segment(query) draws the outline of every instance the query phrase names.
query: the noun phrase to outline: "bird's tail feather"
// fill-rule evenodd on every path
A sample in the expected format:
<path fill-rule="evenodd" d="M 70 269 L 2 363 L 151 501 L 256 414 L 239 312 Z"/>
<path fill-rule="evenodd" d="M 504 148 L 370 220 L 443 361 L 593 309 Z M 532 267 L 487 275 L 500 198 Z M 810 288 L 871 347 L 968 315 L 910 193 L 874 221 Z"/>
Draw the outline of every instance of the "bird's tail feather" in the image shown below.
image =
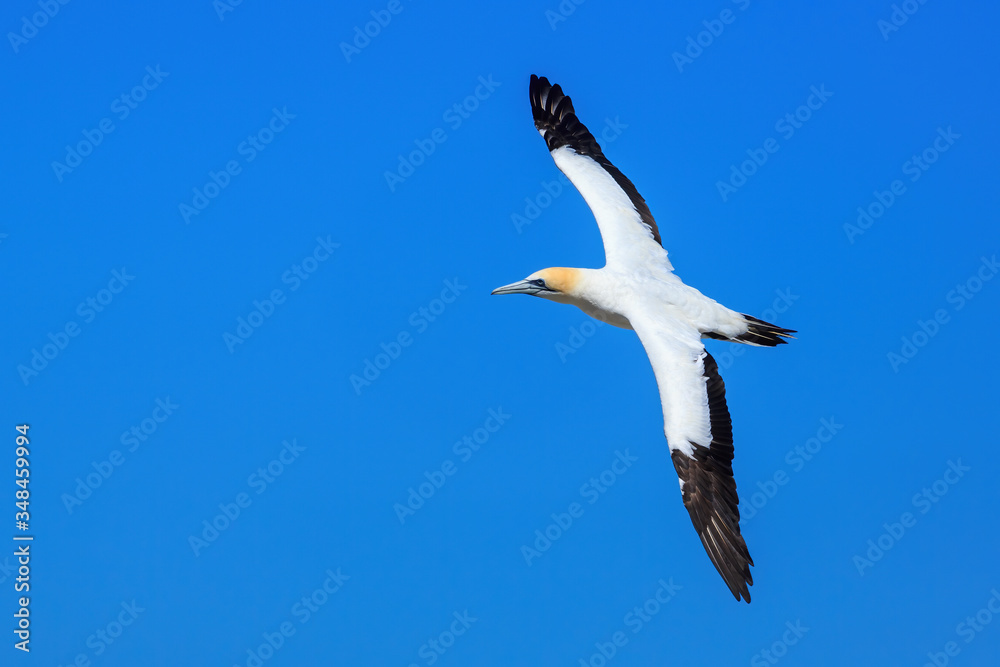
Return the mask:
<path fill-rule="evenodd" d="M 794 338 L 795 330 L 783 328 L 743 313 L 749 327 L 747 332 L 731 339 L 735 342 L 740 342 L 752 345 L 773 347 L 787 342 L 784 338 Z"/>
<path fill-rule="evenodd" d="M 784 338 L 795 338 L 791 334 L 798 333 L 794 330 L 782 328 L 746 314 L 741 314 L 748 325 L 748 330 L 744 333 L 734 337 L 716 332 L 703 332 L 703 336 L 715 339 L 743 343 L 748 345 L 773 347 L 787 342 Z"/>

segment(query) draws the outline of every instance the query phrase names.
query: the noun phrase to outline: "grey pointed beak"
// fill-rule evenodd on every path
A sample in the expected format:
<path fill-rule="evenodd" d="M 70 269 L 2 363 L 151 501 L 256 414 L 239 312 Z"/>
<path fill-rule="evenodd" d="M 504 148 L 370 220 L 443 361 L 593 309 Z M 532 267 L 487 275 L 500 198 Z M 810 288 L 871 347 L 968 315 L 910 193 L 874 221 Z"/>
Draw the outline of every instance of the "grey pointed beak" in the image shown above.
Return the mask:
<path fill-rule="evenodd" d="M 533 295 L 543 290 L 539 286 L 532 284 L 526 280 L 522 280 L 517 282 L 494 289 L 490 295 L 519 294 L 526 294 Z"/>

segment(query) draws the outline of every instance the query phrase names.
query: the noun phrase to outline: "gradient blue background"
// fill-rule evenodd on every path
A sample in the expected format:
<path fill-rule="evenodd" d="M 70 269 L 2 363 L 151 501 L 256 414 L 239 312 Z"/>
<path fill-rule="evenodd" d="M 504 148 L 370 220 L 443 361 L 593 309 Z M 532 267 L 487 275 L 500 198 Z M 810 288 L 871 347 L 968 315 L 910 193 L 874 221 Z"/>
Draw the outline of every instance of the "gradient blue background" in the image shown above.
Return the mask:
<path fill-rule="evenodd" d="M 788 621 L 810 628 L 781 660 L 784 665 L 921 664 L 952 640 L 962 649 L 952 664 L 985 665 L 1000 652 L 1000 618 L 965 643 L 955 626 L 984 607 L 1000 581 L 997 532 L 996 345 L 1000 280 L 989 281 L 960 311 L 946 296 L 1000 250 L 996 216 L 998 12 L 994 3 L 927 3 L 885 41 L 876 23 L 891 18 L 891 3 L 691 2 L 681 8 L 588 1 L 552 28 L 556 0 L 479 6 L 404 1 L 389 25 L 348 63 L 340 48 L 385 2 L 242 4 L 222 16 L 207 0 L 176 6 L 68 4 L 19 49 L 0 47 L 6 96 L 0 177 L 6 187 L 0 254 L 5 322 L 0 332 L 2 519 L 13 530 L 14 424 L 31 423 L 32 654 L 12 649 L 13 575 L 1 571 L 2 664 L 69 665 L 81 654 L 94 665 L 238 665 L 285 621 L 297 630 L 265 665 L 426 665 L 420 646 L 448 629 L 455 611 L 477 619 L 435 665 L 579 665 L 620 630 L 630 639 L 608 665 L 771 664 L 754 655 L 781 640 Z M 488 292 L 548 265 L 600 266 L 599 233 L 582 198 L 568 189 L 519 233 L 511 219 L 558 174 L 531 123 L 526 84 L 532 72 L 561 83 L 595 133 L 609 118 L 627 126 L 605 150 L 649 201 L 676 269 L 685 281 L 733 308 L 761 316 L 784 291 L 797 297 L 776 322 L 801 332 L 793 344 L 723 360 L 728 344 L 707 342 L 722 366 L 735 428 L 737 477 L 744 501 L 779 470 L 789 479 L 743 527 L 756 566 L 752 605 L 734 602 L 700 545 L 678 495 L 652 372 L 633 333 L 602 327 L 564 361 L 557 350 L 587 318 L 576 309 Z M 626 447 L 638 461 L 530 567 L 520 550 Z M 771 136 L 781 148 L 725 203 L 715 184 Z M 849 243 L 843 227 L 896 178 L 908 189 L 872 227 Z M 234 158 L 243 171 L 188 225 L 177 208 Z M 105 117 L 116 129 L 61 183 L 51 165 Z M 402 525 L 392 507 L 450 458 L 458 471 Z M 862 577 L 853 559 L 907 510 L 917 523 Z M 232 353 L 222 337 L 276 288 L 288 299 Z M 901 166 L 950 125 L 961 137 L 917 182 L 908 181 Z M 253 503 L 197 557 L 188 541 L 242 491 Z M 671 56 L 729 6 L 736 19 L 680 73 Z M 16 370 L 72 320 L 82 331 L 27 385 Z M 384 174 L 439 127 L 448 139 L 392 192 Z M 940 308 L 951 318 L 897 373 L 886 358 Z M 403 331 L 413 342 L 360 394 L 349 380 Z M 126 460 L 71 513 L 62 498 L 117 449 Z M 341 247 L 293 292 L 281 277 L 327 236 Z M 251 163 L 236 148 L 284 107 L 296 117 Z M 822 84 L 834 95 L 787 141 L 774 126 Z M 76 311 L 123 267 L 136 278 L 89 324 Z M 133 453 L 119 439 L 168 397 L 180 407 Z M 294 438 L 305 450 L 259 495 L 247 479 Z M 338 568 L 350 579 L 304 624 L 291 609 Z M 624 616 L 653 595 L 661 577 L 682 588 L 637 634 Z M 170 73 L 124 121 L 109 106 L 142 81 L 147 65 Z M 958 460 L 971 469 L 924 515 L 911 500 Z M 145 611 L 99 656 L 89 639 L 133 599 Z M 511 417 L 464 463 L 451 446 L 483 425 L 491 408 Z M 799 471 L 785 460 L 831 417 L 844 427 Z M 456 129 L 443 116 L 489 76 L 501 85 Z M 410 316 L 439 296 L 447 279 L 468 287 L 423 331 Z M 38 4 L 17 0 L 0 13 L 3 32 L 17 31 Z"/>

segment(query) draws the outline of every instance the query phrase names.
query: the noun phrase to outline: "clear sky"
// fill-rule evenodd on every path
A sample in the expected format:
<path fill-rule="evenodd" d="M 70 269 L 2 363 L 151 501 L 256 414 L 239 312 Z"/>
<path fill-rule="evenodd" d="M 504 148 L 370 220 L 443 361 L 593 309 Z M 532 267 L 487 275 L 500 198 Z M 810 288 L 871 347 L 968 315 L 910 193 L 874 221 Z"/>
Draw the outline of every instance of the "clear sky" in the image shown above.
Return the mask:
<path fill-rule="evenodd" d="M 5 89 L 0 264 L 5 322 L 0 331 L 5 542 L 0 561 L 3 665 L 733 665 L 986 664 L 1000 652 L 996 392 L 1000 238 L 996 216 L 998 9 L 988 2 L 767 3 L 749 0 L 633 5 L 524 0 L 484 6 L 404 0 L 326 3 L 198 2 L 158 6 L 17 0 L 0 11 Z M 594 325 L 578 310 L 524 297 L 490 297 L 490 290 L 548 266 L 601 266 L 599 233 L 582 198 L 563 182 L 532 125 L 526 86 L 532 72 L 561 84 L 610 157 L 646 197 L 680 277 L 728 306 L 801 332 L 788 346 L 763 350 L 708 341 L 728 388 L 746 541 L 755 561 L 752 605 L 735 602 L 700 545 L 678 492 L 653 375 L 634 333 Z M 30 656 L 15 649 L 16 535 L 30 535 Z M 15 527 L 16 425 L 29 423 L 29 530 Z"/>

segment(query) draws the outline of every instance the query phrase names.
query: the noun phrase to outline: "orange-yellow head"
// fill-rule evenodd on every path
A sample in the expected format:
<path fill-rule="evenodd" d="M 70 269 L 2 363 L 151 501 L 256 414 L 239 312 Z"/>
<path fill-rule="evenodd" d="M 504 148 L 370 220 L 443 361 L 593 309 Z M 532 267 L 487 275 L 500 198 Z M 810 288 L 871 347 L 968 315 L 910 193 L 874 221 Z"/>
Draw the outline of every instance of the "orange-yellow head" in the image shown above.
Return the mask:
<path fill-rule="evenodd" d="M 493 290 L 492 294 L 496 295 L 509 294 L 525 294 L 547 298 L 573 295 L 580 279 L 580 271 L 572 268 L 555 267 L 543 269 L 532 274 L 525 279 Z"/>

